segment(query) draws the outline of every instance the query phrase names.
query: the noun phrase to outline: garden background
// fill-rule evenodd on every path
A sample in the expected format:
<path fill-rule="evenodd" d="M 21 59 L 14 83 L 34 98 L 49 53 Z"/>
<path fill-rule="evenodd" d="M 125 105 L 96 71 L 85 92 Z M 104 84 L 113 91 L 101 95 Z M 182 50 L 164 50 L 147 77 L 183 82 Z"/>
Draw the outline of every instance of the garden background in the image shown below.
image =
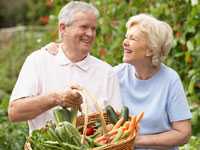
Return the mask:
<path fill-rule="evenodd" d="M 193 132 L 190 142 L 180 149 L 196 150 L 200 148 L 200 74 L 200 5 L 198 0 L 113 0 L 87 0 L 92 3 L 100 10 L 101 15 L 98 23 L 96 43 L 94 44 L 92 54 L 104 60 L 113 65 L 120 63 L 122 59 L 122 48 L 121 44 L 125 35 L 125 24 L 130 16 L 140 13 L 148 13 L 160 19 L 168 22 L 173 28 L 175 38 L 172 49 L 167 60 L 164 62 L 173 68 L 178 72 L 182 79 L 187 96 L 193 116 L 192 120 Z M 14 0 L 1 0 L 0 3 L 0 150 L 22 150 L 23 145 L 28 134 L 27 123 L 10 123 L 7 116 L 7 108 L 10 94 L 18 76 L 21 67 L 25 59 L 31 52 L 52 41 L 57 41 L 57 15 L 61 7 L 65 5 L 70 0 Z"/>

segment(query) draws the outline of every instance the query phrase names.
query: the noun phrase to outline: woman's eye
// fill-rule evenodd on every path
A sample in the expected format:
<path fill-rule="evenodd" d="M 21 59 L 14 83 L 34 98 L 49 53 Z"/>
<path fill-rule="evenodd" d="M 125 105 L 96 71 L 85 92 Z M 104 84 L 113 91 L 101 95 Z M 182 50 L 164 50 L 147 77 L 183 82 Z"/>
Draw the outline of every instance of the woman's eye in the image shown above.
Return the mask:
<path fill-rule="evenodd" d="M 126 39 L 136 41 L 136 38 L 130 37 L 125 37 Z"/>
<path fill-rule="evenodd" d="M 136 41 L 136 39 L 134 38 L 129 39 L 132 40 Z"/>

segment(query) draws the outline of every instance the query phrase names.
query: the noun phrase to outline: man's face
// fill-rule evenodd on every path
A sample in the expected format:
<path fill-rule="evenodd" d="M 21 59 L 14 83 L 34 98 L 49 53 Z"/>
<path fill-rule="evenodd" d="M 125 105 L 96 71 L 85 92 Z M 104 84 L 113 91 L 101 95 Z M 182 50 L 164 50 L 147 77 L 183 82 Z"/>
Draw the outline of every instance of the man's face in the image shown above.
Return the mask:
<path fill-rule="evenodd" d="M 96 36 L 96 17 L 93 13 L 89 12 L 77 12 L 74 16 L 72 25 L 66 26 L 63 32 L 64 32 L 63 41 L 67 48 L 71 51 L 75 51 L 80 52 L 80 54 L 86 55 L 90 52 L 91 48 Z"/>

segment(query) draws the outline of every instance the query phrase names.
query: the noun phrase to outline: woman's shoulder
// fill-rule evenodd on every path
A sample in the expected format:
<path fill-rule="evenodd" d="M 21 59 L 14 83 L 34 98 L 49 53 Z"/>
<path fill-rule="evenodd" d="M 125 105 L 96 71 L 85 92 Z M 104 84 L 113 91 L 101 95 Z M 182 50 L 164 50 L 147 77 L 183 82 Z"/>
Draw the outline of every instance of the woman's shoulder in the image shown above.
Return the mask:
<path fill-rule="evenodd" d="M 175 81 L 175 80 L 180 79 L 179 74 L 176 72 L 177 71 L 172 68 L 164 64 L 162 64 L 161 67 L 161 69 L 166 78 L 168 78 Z"/>
<path fill-rule="evenodd" d="M 128 73 L 131 69 L 132 65 L 126 63 L 122 63 L 114 67 L 114 69 L 113 69 L 115 74 L 120 78 Z"/>
<path fill-rule="evenodd" d="M 123 72 L 124 71 L 128 69 L 129 69 L 130 65 L 131 64 L 124 63 L 120 63 L 122 64 L 118 64 L 117 66 L 114 66 L 114 71 L 117 73 Z"/>

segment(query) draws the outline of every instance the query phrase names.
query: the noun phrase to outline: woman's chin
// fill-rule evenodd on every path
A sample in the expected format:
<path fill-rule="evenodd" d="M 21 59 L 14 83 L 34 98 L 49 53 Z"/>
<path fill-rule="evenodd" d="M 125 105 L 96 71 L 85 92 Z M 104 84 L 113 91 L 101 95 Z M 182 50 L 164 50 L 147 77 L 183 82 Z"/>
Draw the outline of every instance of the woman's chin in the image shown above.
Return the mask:
<path fill-rule="evenodd" d="M 124 57 L 123 58 L 123 62 L 126 63 L 130 63 L 130 60 L 128 58 Z"/>

